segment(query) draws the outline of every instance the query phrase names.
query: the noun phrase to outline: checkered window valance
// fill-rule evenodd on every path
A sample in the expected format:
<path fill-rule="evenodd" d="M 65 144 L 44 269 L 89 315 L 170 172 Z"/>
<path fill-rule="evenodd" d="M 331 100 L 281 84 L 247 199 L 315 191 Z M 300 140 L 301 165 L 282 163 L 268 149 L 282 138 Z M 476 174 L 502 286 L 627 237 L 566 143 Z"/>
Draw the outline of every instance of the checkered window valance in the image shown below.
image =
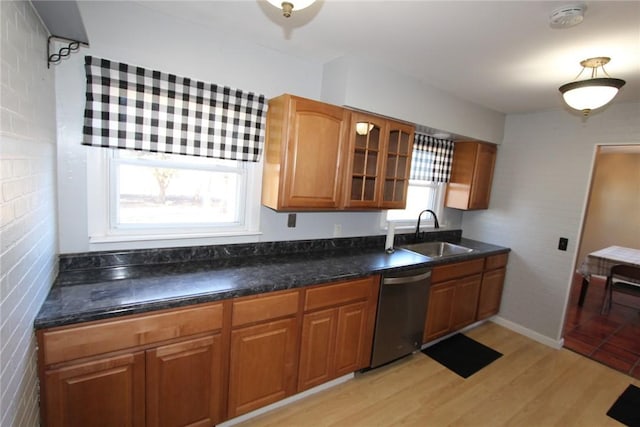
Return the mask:
<path fill-rule="evenodd" d="M 258 161 L 263 148 L 266 124 L 266 101 L 264 96 L 147 69 L 122 63 L 86 56 L 85 65 L 87 83 L 83 138 L 82 144 L 87 145 L 247 161 Z"/>
<path fill-rule="evenodd" d="M 417 180 L 435 182 L 449 182 L 451 167 L 453 156 L 453 141 L 434 138 L 428 135 L 416 132 L 412 157 L 410 179 Z"/>

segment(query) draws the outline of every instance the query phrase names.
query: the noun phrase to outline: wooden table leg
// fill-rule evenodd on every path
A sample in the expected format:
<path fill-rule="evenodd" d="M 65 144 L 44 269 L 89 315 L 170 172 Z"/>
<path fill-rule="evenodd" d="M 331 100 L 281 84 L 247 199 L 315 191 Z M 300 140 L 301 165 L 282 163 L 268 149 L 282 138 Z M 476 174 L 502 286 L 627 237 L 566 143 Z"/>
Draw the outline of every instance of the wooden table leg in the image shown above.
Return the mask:
<path fill-rule="evenodd" d="M 578 306 L 582 307 L 585 299 L 589 284 L 589 280 L 585 277 L 584 278 L 583 276 L 581 289 L 578 304 Z"/>

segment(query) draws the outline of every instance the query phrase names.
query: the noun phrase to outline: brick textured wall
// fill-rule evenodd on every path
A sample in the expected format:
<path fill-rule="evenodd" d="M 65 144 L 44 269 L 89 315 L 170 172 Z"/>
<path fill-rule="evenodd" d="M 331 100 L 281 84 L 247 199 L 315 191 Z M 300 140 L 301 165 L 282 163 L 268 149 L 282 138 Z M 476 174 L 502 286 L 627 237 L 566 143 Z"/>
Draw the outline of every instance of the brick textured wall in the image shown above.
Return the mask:
<path fill-rule="evenodd" d="M 56 138 L 54 70 L 46 67 L 46 42 L 48 34 L 28 1 L 4 1 L 0 2 L 1 57 L 0 86 L 0 340 L 0 426 L 39 426 L 38 403 L 38 387 L 36 363 L 36 345 L 32 326 L 34 318 L 50 287 L 56 273 L 57 241 L 56 214 Z"/>

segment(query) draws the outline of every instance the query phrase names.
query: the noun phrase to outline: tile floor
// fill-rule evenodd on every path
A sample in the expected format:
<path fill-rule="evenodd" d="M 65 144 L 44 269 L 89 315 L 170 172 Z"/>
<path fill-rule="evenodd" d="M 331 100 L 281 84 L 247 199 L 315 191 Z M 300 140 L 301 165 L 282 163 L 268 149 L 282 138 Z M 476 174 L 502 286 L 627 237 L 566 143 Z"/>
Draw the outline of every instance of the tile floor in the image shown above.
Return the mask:
<path fill-rule="evenodd" d="M 576 273 L 573 284 L 565 325 L 564 346 L 569 349 L 593 359 L 640 380 L 640 298 L 619 294 L 614 294 L 614 302 L 609 313 L 604 315 L 600 313 L 604 291 L 604 279 L 594 278 L 591 283 L 583 307 L 577 306 L 582 277 Z"/>

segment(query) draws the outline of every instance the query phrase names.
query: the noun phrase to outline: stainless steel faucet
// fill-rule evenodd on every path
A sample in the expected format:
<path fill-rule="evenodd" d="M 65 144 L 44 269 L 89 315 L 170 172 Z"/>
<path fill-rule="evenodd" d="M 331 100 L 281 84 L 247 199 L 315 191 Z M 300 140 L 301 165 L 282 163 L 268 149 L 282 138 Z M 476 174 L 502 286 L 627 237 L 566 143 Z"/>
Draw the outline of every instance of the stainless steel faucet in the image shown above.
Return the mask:
<path fill-rule="evenodd" d="M 439 223 L 436 215 L 435 212 L 429 209 L 425 209 L 419 213 L 414 239 L 417 243 L 421 235 L 420 231 L 420 223 L 421 217 L 423 213 L 428 212 L 433 216 L 434 222 L 434 227 L 435 229 L 439 229 Z"/>

